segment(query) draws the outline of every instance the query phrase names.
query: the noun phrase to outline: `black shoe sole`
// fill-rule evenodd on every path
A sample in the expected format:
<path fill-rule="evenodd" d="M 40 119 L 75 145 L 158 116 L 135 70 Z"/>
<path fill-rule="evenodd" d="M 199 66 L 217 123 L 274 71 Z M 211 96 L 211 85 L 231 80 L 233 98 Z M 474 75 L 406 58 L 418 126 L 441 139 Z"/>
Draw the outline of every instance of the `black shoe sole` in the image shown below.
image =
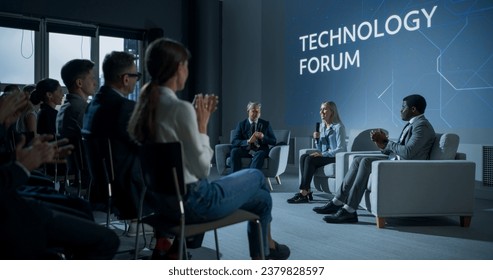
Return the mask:
<path fill-rule="evenodd" d="M 286 201 L 290 204 L 294 204 L 309 203 L 309 199 L 305 198 L 307 199 L 304 198 L 303 199 L 293 200 L 289 199 Z"/>
<path fill-rule="evenodd" d="M 318 209 L 316 210 L 314 209 L 312 210 L 318 214 L 333 214 L 338 213 L 336 212 L 340 209 L 332 210 Z"/>
<path fill-rule="evenodd" d="M 356 223 L 358 222 L 358 218 L 356 217 L 352 218 L 338 219 L 334 218 L 334 219 L 330 217 L 324 217 L 323 220 L 328 223 L 335 223 L 333 224 L 340 223 Z"/>

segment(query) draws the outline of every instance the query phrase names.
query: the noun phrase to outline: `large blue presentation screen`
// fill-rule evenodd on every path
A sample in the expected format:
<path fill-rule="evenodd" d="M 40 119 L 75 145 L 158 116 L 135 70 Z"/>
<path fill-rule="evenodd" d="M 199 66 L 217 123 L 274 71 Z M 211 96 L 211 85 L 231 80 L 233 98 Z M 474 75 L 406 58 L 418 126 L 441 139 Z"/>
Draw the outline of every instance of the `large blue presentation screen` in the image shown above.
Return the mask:
<path fill-rule="evenodd" d="M 409 94 L 418 93 L 427 99 L 428 105 L 425 114 L 438 131 L 442 128 L 493 128 L 493 1 L 397 1 L 357 0 L 351 1 L 307 0 L 286 0 L 286 32 L 285 36 L 286 72 L 286 123 L 293 125 L 310 125 L 319 120 L 319 110 L 321 102 L 331 100 L 336 102 L 342 119 L 347 128 L 385 127 L 390 130 L 403 127 L 399 112 L 402 105 L 402 98 Z"/>

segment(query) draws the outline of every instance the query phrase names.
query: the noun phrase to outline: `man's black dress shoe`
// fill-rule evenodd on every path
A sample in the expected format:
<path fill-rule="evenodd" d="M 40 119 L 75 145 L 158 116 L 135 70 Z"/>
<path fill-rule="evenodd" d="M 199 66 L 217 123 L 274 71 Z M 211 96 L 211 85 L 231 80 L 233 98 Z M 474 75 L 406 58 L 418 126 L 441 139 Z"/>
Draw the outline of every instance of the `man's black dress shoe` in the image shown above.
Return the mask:
<path fill-rule="evenodd" d="M 338 210 L 342 208 L 342 205 L 338 206 L 336 205 L 331 201 L 329 201 L 323 206 L 314 207 L 313 210 L 314 211 L 319 214 L 333 214 L 337 212 Z"/>
<path fill-rule="evenodd" d="M 328 223 L 357 223 L 358 219 L 356 211 L 352 213 L 349 213 L 346 209 L 342 208 L 341 209 L 337 211 L 337 213 L 330 215 L 324 217 L 323 220 Z"/>
<path fill-rule="evenodd" d="M 300 193 L 296 193 L 292 198 L 288 199 L 287 198 L 287 202 L 291 204 L 304 203 L 309 203 L 310 200 L 313 200 L 312 192 L 308 192 L 307 195 L 304 196 Z"/>

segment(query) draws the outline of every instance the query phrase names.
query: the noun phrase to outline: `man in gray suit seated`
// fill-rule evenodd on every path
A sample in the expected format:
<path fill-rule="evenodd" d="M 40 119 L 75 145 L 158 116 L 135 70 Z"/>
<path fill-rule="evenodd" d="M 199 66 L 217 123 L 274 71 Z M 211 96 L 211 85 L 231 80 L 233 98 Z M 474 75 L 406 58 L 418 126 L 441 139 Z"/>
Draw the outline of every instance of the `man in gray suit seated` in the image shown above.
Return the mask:
<path fill-rule="evenodd" d="M 426 107 L 426 101 L 424 97 L 420 95 L 415 94 L 404 97 L 401 112 L 401 119 L 408 122 L 404 128 L 399 138 L 398 142 L 390 141 L 385 133 L 381 130 L 372 131 L 370 136 L 375 143 L 381 150 L 383 154 L 389 155 L 388 159 L 395 160 L 424 160 L 429 159 L 429 155 L 435 139 L 435 132 L 430 122 L 425 118 L 424 114 Z M 328 223 L 354 223 L 358 222 L 358 217 L 356 211 L 366 189 L 371 170 L 372 162 L 383 159 L 381 157 L 363 156 L 354 159 L 345 177 L 334 198 L 322 207 L 314 207 L 313 210 L 320 214 L 331 214 L 322 218 Z"/>

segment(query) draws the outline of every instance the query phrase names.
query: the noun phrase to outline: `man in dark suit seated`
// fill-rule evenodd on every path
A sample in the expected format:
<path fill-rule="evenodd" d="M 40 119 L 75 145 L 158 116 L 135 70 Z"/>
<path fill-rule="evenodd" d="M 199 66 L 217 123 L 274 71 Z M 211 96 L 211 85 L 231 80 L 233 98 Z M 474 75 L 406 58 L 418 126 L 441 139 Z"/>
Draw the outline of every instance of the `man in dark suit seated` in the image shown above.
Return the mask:
<path fill-rule="evenodd" d="M 84 166 L 85 160 L 82 158 L 85 153 L 83 150 L 81 140 L 82 139 L 81 132 L 83 118 L 87 105 L 89 96 L 93 95 L 97 89 L 97 82 L 94 71 L 94 63 L 86 59 L 73 59 L 66 63 L 61 70 L 61 76 L 63 81 L 69 92 L 66 96 L 65 102 L 58 111 L 56 126 L 58 135 L 63 138 L 68 138 L 70 144 L 74 145 L 74 152 L 67 160 L 68 169 L 67 172 L 75 176 L 74 186 L 78 188 L 80 183 L 83 189 L 88 189 L 90 179 L 87 166 Z"/>
<path fill-rule="evenodd" d="M 370 137 L 381 150 L 382 153 L 388 155 L 388 159 L 395 160 L 424 160 L 429 159 L 431 149 L 434 143 L 435 135 L 434 128 L 424 115 L 427 104 L 425 98 L 420 95 L 415 94 L 404 97 L 400 113 L 403 120 L 408 122 L 404 128 L 397 142 L 390 141 L 385 133 L 380 129 L 371 132 Z M 320 214 L 331 214 L 322 218 L 328 223 L 353 223 L 358 222 L 356 210 L 365 192 L 371 171 L 372 162 L 383 159 L 380 157 L 362 156 L 355 159 L 351 165 L 336 193 L 335 197 L 324 206 L 312 208 L 314 211 Z"/>
<path fill-rule="evenodd" d="M 249 102 L 247 106 L 248 118 L 238 123 L 237 127 L 235 128 L 234 135 L 232 142 L 233 147 L 231 151 L 232 170 L 235 172 L 241 169 L 241 158 L 252 158 L 250 168 L 261 169 L 265 158 L 268 157 L 269 151 L 269 145 L 275 145 L 277 141 L 272 128 L 269 122 L 260 118 L 261 112 L 261 103 Z"/>
<path fill-rule="evenodd" d="M 106 203 L 109 195 L 106 179 L 106 174 L 103 174 L 102 157 L 110 157 L 107 153 L 108 139 L 111 144 L 113 166 L 108 162 L 105 167 L 109 177 L 114 177 L 112 184 L 112 203 L 120 219 L 132 219 L 137 217 L 138 194 L 143 186 L 139 162 L 137 158 L 138 148 L 136 143 L 132 141 L 127 131 L 128 122 L 135 106 L 135 101 L 127 99 L 128 95 L 133 92 L 137 83 L 141 77 L 141 73 L 137 72 L 134 56 L 130 53 L 113 51 L 105 56 L 102 66 L 105 82 L 88 106 L 84 115 L 83 122 L 82 135 L 87 141 L 90 148 L 87 152 L 93 182 L 90 195 L 92 202 Z M 100 152 L 95 151 L 96 147 Z M 113 175 L 111 169 L 115 171 Z"/>

